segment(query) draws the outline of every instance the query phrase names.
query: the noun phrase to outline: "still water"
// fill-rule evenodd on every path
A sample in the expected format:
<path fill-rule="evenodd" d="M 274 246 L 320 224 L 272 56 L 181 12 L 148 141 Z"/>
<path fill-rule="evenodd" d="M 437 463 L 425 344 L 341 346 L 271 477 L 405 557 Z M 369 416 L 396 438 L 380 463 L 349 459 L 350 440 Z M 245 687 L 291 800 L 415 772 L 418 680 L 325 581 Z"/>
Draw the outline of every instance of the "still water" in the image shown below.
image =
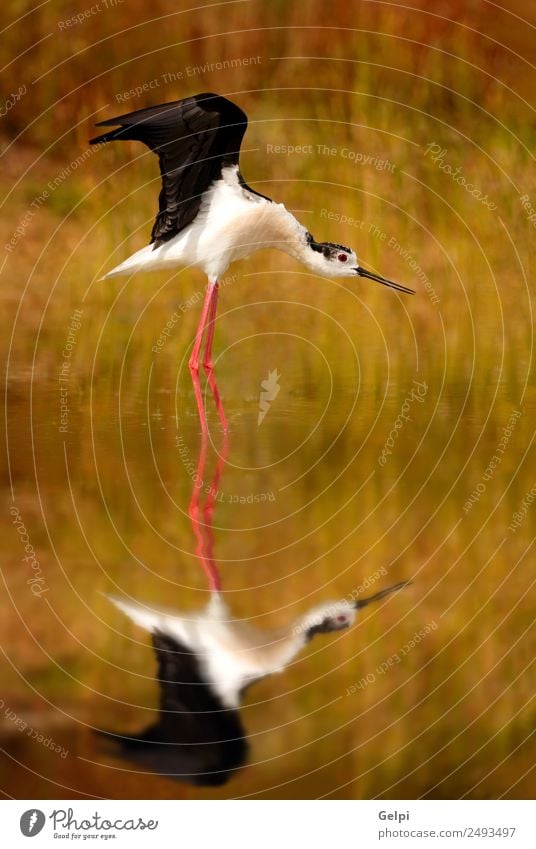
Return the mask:
<path fill-rule="evenodd" d="M 2 477 L 9 521 L 2 574 L 9 595 L 0 630 L 8 663 L 0 712 L 4 782 L 14 797 L 197 798 L 424 797 L 529 795 L 525 773 L 533 762 L 526 741 L 534 722 L 527 642 L 531 621 L 527 595 L 535 517 L 526 498 L 534 484 L 529 462 L 536 400 L 529 391 L 438 378 L 436 364 L 411 361 L 372 380 L 364 379 L 358 358 L 346 357 L 334 367 L 320 347 L 307 340 L 307 353 L 267 334 L 227 349 L 215 369 L 230 431 L 225 435 L 204 379 L 209 432 L 204 440 L 186 364 L 128 359 L 106 375 L 46 381 L 15 373 L 7 388 L 8 461 Z M 108 599 L 107 594 L 140 603 L 143 609 L 177 608 L 189 628 L 219 582 L 226 613 L 242 634 L 266 633 L 265 646 L 284 639 L 302 641 L 241 693 L 234 729 L 244 744 L 224 784 L 206 787 L 154 775 L 155 762 L 127 761 L 93 731 L 99 728 L 134 735 L 158 721 L 157 657 L 149 635 Z M 325 627 L 356 601 L 406 579 L 412 584 L 363 609 L 351 627 Z M 215 641 L 236 647 L 236 633 L 223 628 Z M 178 680 L 197 681 L 182 665 Z M 230 655 L 219 654 L 217 663 L 225 667 Z M 231 668 L 221 673 L 225 681 L 237 672 Z M 320 606 L 321 618 L 305 618 Z M 160 677 L 173 675 L 164 664 Z"/>

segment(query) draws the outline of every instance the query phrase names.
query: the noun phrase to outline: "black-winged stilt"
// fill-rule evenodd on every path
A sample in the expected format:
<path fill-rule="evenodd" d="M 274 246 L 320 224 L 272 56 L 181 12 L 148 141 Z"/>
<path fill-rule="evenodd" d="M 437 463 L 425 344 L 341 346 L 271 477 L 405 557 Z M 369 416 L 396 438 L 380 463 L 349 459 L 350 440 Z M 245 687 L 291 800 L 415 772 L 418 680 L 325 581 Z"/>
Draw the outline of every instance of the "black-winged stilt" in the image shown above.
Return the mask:
<path fill-rule="evenodd" d="M 224 97 L 211 93 L 203 93 L 191 97 L 142 109 L 100 122 L 97 126 L 120 126 L 90 140 L 91 144 L 120 140 L 143 141 L 159 158 L 162 186 L 159 198 L 159 208 L 152 231 L 150 245 L 138 251 L 107 274 L 106 278 L 143 271 L 193 265 L 202 269 L 208 275 L 208 286 L 189 364 L 192 373 L 198 374 L 203 337 L 207 333 L 202 363 L 208 374 L 213 370 L 212 349 L 218 292 L 218 281 L 233 261 L 243 258 L 262 248 L 272 247 L 283 251 L 300 261 L 314 273 L 327 277 L 365 277 L 401 292 L 413 294 L 413 290 L 388 280 L 362 267 L 353 249 L 334 243 L 316 241 L 312 235 L 284 206 L 253 190 L 245 182 L 239 169 L 240 146 L 247 127 L 247 116 L 238 106 Z M 203 414 L 200 421 L 206 427 Z"/>
<path fill-rule="evenodd" d="M 213 592 L 208 604 L 199 612 L 183 612 L 161 608 L 157 609 L 131 600 L 110 596 L 110 600 L 137 625 L 150 632 L 157 661 L 160 698 L 157 720 L 136 735 L 99 732 L 115 742 L 119 754 L 140 766 L 161 774 L 199 784 L 223 784 L 246 760 L 248 748 L 239 710 L 242 695 L 256 681 L 284 670 L 313 636 L 349 628 L 360 609 L 406 586 L 408 582 L 402 582 L 362 599 L 351 602 L 339 601 L 320 604 L 284 628 L 273 630 L 260 629 L 243 620 L 234 618 L 221 593 Z"/>
<path fill-rule="evenodd" d="M 112 750 L 138 766 L 160 774 L 197 784 L 216 785 L 225 783 L 247 758 L 248 747 L 239 711 L 242 695 L 255 682 L 267 676 L 284 670 L 315 635 L 343 630 L 353 624 L 360 609 L 406 586 L 408 581 L 399 582 L 368 597 L 324 603 L 316 606 L 284 627 L 272 630 L 260 629 L 233 615 L 221 591 L 221 581 L 214 555 L 212 517 L 220 479 L 226 460 L 228 443 L 225 439 L 210 485 L 206 486 L 207 434 L 202 441 L 189 513 L 197 543 L 197 554 L 207 577 L 210 593 L 209 602 L 200 611 L 180 611 L 154 607 L 125 598 L 109 596 L 110 601 L 140 627 L 150 632 L 157 661 L 160 696 L 157 720 L 134 736 L 105 731 L 99 733 L 112 743 Z M 201 489 L 208 491 L 205 503 L 201 498 Z"/>

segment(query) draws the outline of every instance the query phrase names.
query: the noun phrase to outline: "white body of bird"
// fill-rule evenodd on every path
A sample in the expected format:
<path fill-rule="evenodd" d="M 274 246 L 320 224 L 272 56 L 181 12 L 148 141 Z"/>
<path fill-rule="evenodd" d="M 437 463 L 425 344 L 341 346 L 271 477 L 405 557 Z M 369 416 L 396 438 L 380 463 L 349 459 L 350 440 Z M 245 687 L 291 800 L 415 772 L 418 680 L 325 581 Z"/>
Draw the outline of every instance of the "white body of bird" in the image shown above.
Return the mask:
<path fill-rule="evenodd" d="M 269 631 L 256 628 L 247 621 L 233 618 L 220 592 L 213 590 L 209 602 L 201 611 L 185 613 L 164 608 L 153 608 L 131 600 L 108 596 L 111 601 L 136 624 L 150 632 L 157 661 L 160 697 L 156 720 L 136 734 L 107 731 L 98 732 L 112 745 L 112 752 L 157 773 L 199 784 L 222 784 L 245 763 L 248 750 L 246 734 L 239 715 L 240 702 L 244 691 L 249 685 L 270 674 L 283 671 L 303 646 L 316 634 L 337 631 L 352 624 L 359 609 L 407 585 L 401 582 L 364 599 L 321 604 L 296 620 L 290 627 Z"/>
<path fill-rule="evenodd" d="M 242 620 L 234 618 L 221 594 L 213 593 L 208 604 L 198 612 L 182 612 L 160 607 L 155 608 L 133 601 L 108 595 L 111 602 L 139 626 L 150 632 L 158 632 L 170 635 L 186 646 L 197 656 L 206 679 L 228 707 L 238 707 L 241 692 L 246 686 L 268 675 L 283 671 L 308 641 L 313 632 L 344 629 L 354 622 L 357 612 L 345 601 L 321 604 L 293 622 L 289 628 L 270 630 L 259 629 Z"/>
<path fill-rule="evenodd" d="M 173 238 L 157 247 L 150 245 L 143 248 L 105 275 L 106 278 L 143 271 L 158 270 L 180 266 L 193 266 L 201 268 L 212 282 L 222 276 L 232 262 L 242 259 L 263 248 L 277 248 L 299 260 L 314 272 L 328 276 L 355 276 L 356 256 L 349 256 L 348 266 L 327 262 L 322 254 L 311 250 L 307 241 L 308 231 L 284 206 L 248 191 L 239 181 L 238 166 L 229 166 L 222 169 L 222 176 L 205 192 L 196 219 Z"/>
<path fill-rule="evenodd" d="M 91 140 L 92 144 L 121 140 L 143 141 L 159 158 L 162 186 L 150 245 L 139 251 L 108 273 L 105 277 L 180 266 L 195 266 L 204 270 L 213 285 L 234 260 L 245 258 L 260 248 L 276 247 L 299 260 L 314 273 L 327 277 L 366 277 L 402 292 L 412 291 L 361 267 L 353 249 L 334 243 L 316 241 L 311 234 L 285 207 L 258 193 L 246 184 L 239 169 L 239 150 L 247 125 L 247 116 L 236 104 L 214 93 L 204 93 L 181 100 L 158 105 L 99 122 L 99 126 L 120 126 Z"/>

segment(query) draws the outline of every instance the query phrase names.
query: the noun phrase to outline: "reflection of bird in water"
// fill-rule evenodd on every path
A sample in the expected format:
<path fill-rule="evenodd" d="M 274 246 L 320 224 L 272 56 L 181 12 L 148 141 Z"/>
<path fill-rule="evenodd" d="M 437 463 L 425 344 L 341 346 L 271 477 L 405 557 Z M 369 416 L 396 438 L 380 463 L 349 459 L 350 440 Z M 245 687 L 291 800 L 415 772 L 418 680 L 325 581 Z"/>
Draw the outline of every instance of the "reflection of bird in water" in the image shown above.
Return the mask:
<path fill-rule="evenodd" d="M 190 360 L 192 375 L 199 373 L 201 349 L 205 332 L 206 338 L 202 363 L 207 373 L 213 372 L 212 347 L 218 292 L 218 281 L 233 261 L 246 257 L 262 248 L 277 248 L 297 259 L 313 272 L 326 277 L 365 277 L 404 293 L 412 293 L 411 289 L 392 282 L 362 267 L 352 249 L 338 244 L 316 241 L 312 235 L 285 207 L 251 189 L 244 180 L 239 169 L 240 146 L 247 127 L 247 117 L 241 109 L 225 98 L 209 92 L 176 101 L 153 106 L 100 122 L 98 126 L 119 126 L 91 140 L 91 144 L 120 140 L 141 141 L 158 155 L 162 180 L 158 211 L 152 232 L 151 244 L 140 250 L 108 273 L 106 277 L 180 266 L 197 266 L 207 274 L 208 284 L 203 308 Z M 196 387 L 196 395 L 202 426 L 206 427 L 202 398 Z"/>
<path fill-rule="evenodd" d="M 227 450 L 226 441 L 204 504 L 200 507 L 200 488 L 195 486 L 189 512 L 198 543 L 197 552 L 208 579 L 211 595 L 208 604 L 198 612 L 152 607 L 129 599 L 109 596 L 110 600 L 135 623 L 151 633 L 157 660 L 160 701 L 157 721 L 136 735 L 130 736 L 101 732 L 114 741 L 121 755 L 139 765 L 161 774 L 198 784 L 215 785 L 224 783 L 246 760 L 247 745 L 239 711 L 242 694 L 252 683 L 274 673 L 282 672 L 314 635 L 347 629 L 355 620 L 360 609 L 405 586 L 409 582 L 401 582 L 382 590 L 367 598 L 320 604 L 285 627 L 274 630 L 261 629 L 233 616 L 221 592 L 219 573 L 213 556 L 212 513 Z M 203 439 L 195 481 L 203 486 L 206 458 L 206 439 Z"/>
<path fill-rule="evenodd" d="M 348 603 L 342 601 L 318 605 L 286 628 L 270 631 L 257 628 L 242 620 L 234 618 L 221 594 L 213 591 L 209 604 L 197 613 L 150 607 L 125 599 L 110 597 L 111 601 L 137 624 L 151 632 L 158 665 L 158 678 L 160 685 L 160 707 L 157 721 L 137 735 L 117 737 L 124 756 L 159 773 L 201 784 L 225 783 L 232 771 L 244 763 L 247 753 L 245 735 L 238 711 L 242 695 L 250 685 L 266 676 L 283 670 L 314 635 L 340 630 L 352 624 L 359 609 L 405 586 L 407 582 L 401 582 L 369 597 Z"/>
<path fill-rule="evenodd" d="M 319 604 L 285 627 L 274 630 L 261 629 L 250 625 L 248 621 L 234 618 L 221 593 L 213 592 L 208 605 L 199 612 L 181 611 L 165 608 L 156 608 L 110 595 L 109 599 L 138 625 L 155 635 L 165 636 L 167 645 L 177 644 L 176 652 L 183 646 L 197 658 L 201 675 L 206 685 L 225 707 L 234 708 L 239 707 L 241 695 L 249 685 L 268 675 L 283 671 L 305 645 L 317 634 L 343 630 L 354 623 L 358 610 L 406 586 L 408 582 L 400 582 L 369 597 L 350 602 L 344 600 Z"/>

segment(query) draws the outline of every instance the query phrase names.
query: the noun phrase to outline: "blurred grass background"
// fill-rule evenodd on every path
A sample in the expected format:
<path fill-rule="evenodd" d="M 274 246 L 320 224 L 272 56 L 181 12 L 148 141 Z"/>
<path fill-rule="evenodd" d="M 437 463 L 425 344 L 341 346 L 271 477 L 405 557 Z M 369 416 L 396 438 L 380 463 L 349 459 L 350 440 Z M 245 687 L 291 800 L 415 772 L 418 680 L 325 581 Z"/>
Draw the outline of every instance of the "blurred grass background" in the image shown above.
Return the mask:
<path fill-rule="evenodd" d="M 263 681 L 249 696 L 245 716 L 258 766 L 246 770 L 220 795 L 373 797 L 528 796 L 534 753 L 528 742 L 534 728 L 533 687 L 527 673 L 534 654 L 527 599 L 535 524 L 531 511 L 514 535 L 507 527 L 533 484 L 534 417 L 532 255 L 534 229 L 519 198 L 527 194 L 536 207 L 534 169 L 534 21 L 521 1 L 502 7 L 483 2 L 414 3 L 412 8 L 379 2 L 237 2 L 204 5 L 194 10 L 164 2 L 111 4 L 75 23 L 65 23 L 88 9 L 84 2 L 33 5 L 12 0 L 1 46 L 5 100 L 22 85 L 27 92 L 0 118 L 3 202 L 1 246 L 8 245 L 29 211 L 32 217 L 1 260 L 8 451 L 3 476 L 6 505 L 15 497 L 50 590 L 41 600 L 30 595 L 19 541 L 11 526 L 6 530 L 3 572 L 7 595 L 0 637 L 6 655 L 5 704 L 67 743 L 72 756 L 64 760 L 24 738 L 4 716 L 4 792 L 24 798 L 60 795 L 151 796 L 204 795 L 178 784 L 126 775 L 119 791 L 116 771 L 99 766 L 85 725 L 142 725 L 143 707 L 154 705 L 153 660 L 142 634 L 123 623 L 96 591 L 118 588 L 136 597 L 196 606 L 204 597 L 185 508 L 192 483 L 176 452 L 177 420 L 195 459 L 199 434 L 186 362 L 200 308 L 187 309 L 159 355 L 151 350 L 175 309 L 204 286 L 202 273 L 192 270 L 98 283 L 100 275 L 148 241 L 159 180 L 154 156 L 132 143 L 91 150 L 87 142 L 98 119 L 209 89 L 234 98 L 251 117 L 240 162 L 251 186 L 286 204 L 317 237 L 352 245 L 368 266 L 419 291 L 403 300 L 376 286 L 315 279 L 285 256 L 264 252 L 232 268 L 222 291 L 216 337 L 220 389 L 232 422 L 230 461 L 222 485 L 226 493 L 277 492 L 276 502 L 239 508 L 223 500 L 216 508 L 216 550 L 235 611 L 273 626 L 324 597 L 342 598 L 381 565 L 389 569 L 384 582 L 415 576 L 415 587 L 341 638 L 312 646 L 285 679 Z M 428 392 L 384 469 L 378 458 L 414 378 L 427 383 Z M 441 624 L 401 665 L 351 697 L 345 691 L 433 620 Z M 68 436 L 59 432 L 58 375 L 74 309 L 83 311 L 70 363 Z M 477 504 L 466 514 L 463 507 L 488 465 L 514 408 L 523 411 L 500 466 Z M 280 397 L 260 431 L 256 424 L 260 382 L 274 366 L 282 373 Z M 495 207 L 489 210 L 452 179 L 425 150 L 433 143 Z M 312 153 L 271 154 L 267 145 L 310 145 Z M 431 298 L 414 264 L 419 264 L 437 297 Z M 370 156 L 390 164 L 384 171 L 374 167 Z M 360 224 L 340 224 L 342 214 Z"/>

